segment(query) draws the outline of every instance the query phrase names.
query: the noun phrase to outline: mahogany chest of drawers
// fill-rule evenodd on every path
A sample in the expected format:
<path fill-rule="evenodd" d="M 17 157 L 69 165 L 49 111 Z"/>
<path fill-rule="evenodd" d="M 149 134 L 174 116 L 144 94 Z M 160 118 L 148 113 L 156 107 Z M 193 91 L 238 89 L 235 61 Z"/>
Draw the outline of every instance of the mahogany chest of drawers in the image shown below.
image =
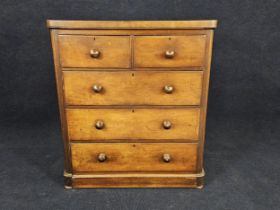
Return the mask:
<path fill-rule="evenodd" d="M 216 20 L 198 21 L 68 21 L 51 20 L 47 21 L 50 31 L 53 50 L 58 97 L 64 145 L 64 175 L 66 188 L 133 187 L 187 187 L 202 188 L 204 175 L 203 164 L 203 155 L 209 78 L 213 37 L 213 33 L 217 24 Z"/>

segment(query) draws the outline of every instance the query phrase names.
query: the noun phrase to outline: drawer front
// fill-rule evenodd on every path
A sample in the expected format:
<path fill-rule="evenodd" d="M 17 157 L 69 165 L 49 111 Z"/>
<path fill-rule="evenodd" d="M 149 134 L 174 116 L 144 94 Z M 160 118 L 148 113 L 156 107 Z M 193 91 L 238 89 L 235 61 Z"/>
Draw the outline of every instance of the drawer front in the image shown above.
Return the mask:
<path fill-rule="evenodd" d="M 59 35 L 59 45 L 61 65 L 64 67 L 80 67 L 103 68 L 130 68 L 131 58 L 130 36 L 103 36 L 69 35 Z"/>
<path fill-rule="evenodd" d="M 66 104 L 71 105 L 199 105 L 201 97 L 203 72 L 152 72 L 110 72 L 80 72 L 64 72 L 64 84 Z M 99 91 L 93 88 L 101 87 L 103 88 Z"/>
<path fill-rule="evenodd" d="M 122 171 L 131 172 L 195 172 L 197 163 L 197 144 L 169 143 L 116 143 L 112 144 L 106 143 L 72 143 L 71 146 L 72 158 L 72 162 L 74 173 L 99 172 L 124 172 Z"/>
<path fill-rule="evenodd" d="M 140 36 L 135 38 L 134 43 L 134 62 L 136 67 L 201 67 L 204 65 L 206 44 L 206 35 L 190 35 L 186 36 Z"/>
<path fill-rule="evenodd" d="M 182 109 L 184 108 L 168 109 L 160 109 L 156 108 L 146 109 L 142 108 L 132 109 L 117 108 L 119 109 L 67 109 L 66 113 L 68 122 L 68 135 L 71 140 L 96 140 L 119 139 L 152 139 L 157 140 L 180 139 L 187 139 L 198 140 L 200 108 L 196 108 Z"/>

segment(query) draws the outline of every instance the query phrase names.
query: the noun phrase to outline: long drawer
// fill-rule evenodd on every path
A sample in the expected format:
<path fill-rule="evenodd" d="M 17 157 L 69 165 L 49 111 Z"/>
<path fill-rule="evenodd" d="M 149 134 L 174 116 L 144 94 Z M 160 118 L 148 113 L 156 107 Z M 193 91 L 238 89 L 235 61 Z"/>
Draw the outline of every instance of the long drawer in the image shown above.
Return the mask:
<path fill-rule="evenodd" d="M 122 172 L 193 172 L 196 170 L 197 160 L 197 144 L 173 143 L 116 143 L 112 144 L 106 143 L 72 143 L 71 146 L 72 158 L 72 162 L 74 173 Z"/>
<path fill-rule="evenodd" d="M 120 72 L 98 72 L 80 71 L 74 72 L 67 71 L 63 73 L 64 79 L 65 100 L 67 105 L 199 105 L 201 98 L 203 72 L 166 72 L 162 71 L 140 72 L 135 71 L 131 72 L 124 71 Z"/>
<path fill-rule="evenodd" d="M 200 112 L 200 108 L 188 108 L 190 109 L 178 108 L 174 109 L 168 108 L 164 109 L 156 108 L 151 108 L 147 109 L 141 108 L 130 108 L 132 109 L 125 108 L 111 109 L 99 108 L 97 109 L 67 109 L 66 112 L 68 122 L 68 135 L 71 140 L 98 140 L 121 139 L 151 139 L 155 140 L 182 139 L 198 140 L 199 126 Z"/>

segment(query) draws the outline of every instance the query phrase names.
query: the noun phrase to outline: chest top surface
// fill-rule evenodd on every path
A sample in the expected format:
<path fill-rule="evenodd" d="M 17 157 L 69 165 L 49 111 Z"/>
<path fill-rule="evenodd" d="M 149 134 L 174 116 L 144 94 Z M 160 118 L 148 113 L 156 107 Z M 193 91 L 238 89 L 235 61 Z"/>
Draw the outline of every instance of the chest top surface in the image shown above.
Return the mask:
<path fill-rule="evenodd" d="M 136 21 L 138 20 L 132 21 L 107 21 L 81 20 L 47 20 L 47 27 L 51 29 L 213 29 L 217 27 L 217 20 L 183 20 L 185 21 L 180 20 L 172 21 L 168 20 L 158 21 Z"/>

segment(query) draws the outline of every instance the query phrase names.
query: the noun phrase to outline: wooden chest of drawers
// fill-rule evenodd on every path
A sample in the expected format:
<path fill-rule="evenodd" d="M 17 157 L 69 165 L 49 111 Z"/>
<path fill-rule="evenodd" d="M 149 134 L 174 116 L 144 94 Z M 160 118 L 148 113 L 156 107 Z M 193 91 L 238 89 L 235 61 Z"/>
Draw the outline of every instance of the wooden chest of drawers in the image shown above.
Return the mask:
<path fill-rule="evenodd" d="M 129 187 L 190 187 L 199 188 L 203 187 L 203 156 L 207 102 L 213 36 L 213 32 L 217 24 L 216 20 L 200 21 L 68 21 L 48 20 L 48 26 L 50 30 L 53 50 L 58 97 L 63 136 L 65 160 L 64 176 L 66 188 Z"/>

